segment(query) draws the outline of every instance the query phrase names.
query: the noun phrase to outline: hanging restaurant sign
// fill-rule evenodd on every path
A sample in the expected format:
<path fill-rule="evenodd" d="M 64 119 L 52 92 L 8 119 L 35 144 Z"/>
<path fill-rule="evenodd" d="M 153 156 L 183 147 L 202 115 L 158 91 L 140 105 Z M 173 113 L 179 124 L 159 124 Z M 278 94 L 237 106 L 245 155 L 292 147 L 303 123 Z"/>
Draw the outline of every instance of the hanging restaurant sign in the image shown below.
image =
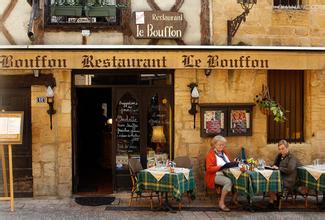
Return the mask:
<path fill-rule="evenodd" d="M 303 70 L 314 69 L 325 70 L 325 53 L 321 51 L 314 52 L 306 51 L 251 51 L 229 50 L 225 51 L 211 50 L 179 50 L 175 51 L 171 50 L 112 50 L 0 50 L 0 69 L 15 69 L 19 70 L 28 69 L 140 69 L 235 69 L 280 69 Z"/>
<path fill-rule="evenodd" d="M 184 36 L 185 30 L 187 23 L 184 19 L 184 15 L 180 12 L 160 11 L 146 11 L 142 12 L 133 12 L 132 16 L 131 27 L 132 32 L 134 37 L 137 38 L 160 39 L 180 39 Z"/>

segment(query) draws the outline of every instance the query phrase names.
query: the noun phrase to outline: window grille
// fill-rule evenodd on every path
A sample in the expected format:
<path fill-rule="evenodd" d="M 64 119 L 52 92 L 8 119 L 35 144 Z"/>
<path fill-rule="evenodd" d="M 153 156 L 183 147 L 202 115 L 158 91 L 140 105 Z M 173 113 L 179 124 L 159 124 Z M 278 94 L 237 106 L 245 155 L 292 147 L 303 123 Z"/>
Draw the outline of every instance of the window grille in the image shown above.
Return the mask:
<path fill-rule="evenodd" d="M 82 27 L 88 28 L 102 26 L 116 26 L 120 24 L 120 20 L 121 14 L 120 8 L 125 7 L 124 5 L 119 4 L 119 0 L 45 0 L 45 17 L 46 25 L 49 26 Z"/>
<path fill-rule="evenodd" d="M 276 123 L 273 118 L 271 113 L 268 118 L 267 133 L 267 139 L 268 143 L 277 143 L 280 139 L 285 139 L 290 142 L 295 143 L 302 143 L 304 140 L 304 78 L 304 72 L 299 70 L 272 70 L 268 72 L 268 85 L 270 93 L 271 99 L 276 101 L 287 111 L 286 116 L 287 120 L 283 123 Z"/>
<path fill-rule="evenodd" d="M 301 9 L 302 7 L 302 0 L 274 0 L 274 5 L 272 6 L 276 9 Z"/>

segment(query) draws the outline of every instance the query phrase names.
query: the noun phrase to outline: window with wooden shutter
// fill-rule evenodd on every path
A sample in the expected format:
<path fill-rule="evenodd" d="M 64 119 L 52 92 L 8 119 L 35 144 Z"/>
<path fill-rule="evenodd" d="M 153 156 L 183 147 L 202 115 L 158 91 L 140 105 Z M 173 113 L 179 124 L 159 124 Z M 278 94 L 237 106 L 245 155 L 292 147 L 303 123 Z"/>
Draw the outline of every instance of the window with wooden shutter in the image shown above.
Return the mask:
<path fill-rule="evenodd" d="M 273 119 L 271 114 L 268 118 L 267 133 L 267 139 L 268 143 L 275 143 L 282 139 L 285 139 L 290 142 L 295 143 L 300 143 L 304 141 L 304 75 L 304 71 L 298 70 L 272 70 L 268 72 L 268 85 L 270 93 L 271 99 L 276 101 L 287 111 L 286 116 L 287 120 L 283 123 L 276 123 Z"/>

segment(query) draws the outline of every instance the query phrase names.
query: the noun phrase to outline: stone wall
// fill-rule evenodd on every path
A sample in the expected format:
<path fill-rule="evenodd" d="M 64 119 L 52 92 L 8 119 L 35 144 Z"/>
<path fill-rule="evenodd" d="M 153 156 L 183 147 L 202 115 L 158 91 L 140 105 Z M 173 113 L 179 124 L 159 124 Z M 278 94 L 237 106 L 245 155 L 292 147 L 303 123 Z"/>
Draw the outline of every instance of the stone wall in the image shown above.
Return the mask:
<path fill-rule="evenodd" d="M 307 0 L 303 1 L 303 9 L 298 10 L 280 9 L 273 9 L 273 1 L 269 0 L 264 1 L 258 1 L 256 5 L 254 5 L 249 14 L 245 23 L 242 23 L 233 39 L 233 45 L 237 44 L 240 42 L 250 45 L 263 45 L 268 46 L 272 45 L 277 46 L 325 46 L 325 31 L 323 27 L 325 26 L 325 0 Z M 235 1 L 230 1 L 226 3 L 223 1 L 212 1 L 213 27 L 213 45 L 227 45 L 227 20 L 230 20 L 241 14 L 243 10 L 239 4 Z"/>
<path fill-rule="evenodd" d="M 190 106 L 190 89 L 186 86 L 192 82 L 197 82 L 200 95 L 199 103 L 252 103 L 255 95 L 259 93 L 263 84 L 267 83 L 267 70 L 213 70 L 210 76 L 206 77 L 201 69 L 197 71 L 185 70 L 177 70 L 175 74 L 175 156 L 179 156 L 188 155 L 194 160 L 194 171 L 197 182 L 199 195 L 202 195 L 204 187 L 204 164 L 205 157 L 210 147 L 210 142 L 211 138 L 200 138 L 200 127 L 199 112 L 196 116 L 196 129 L 193 128 L 193 116 L 188 113 Z M 325 149 L 323 146 L 325 142 L 325 116 L 321 113 L 325 111 L 325 90 L 324 79 L 325 75 L 324 71 L 306 71 L 305 77 L 305 143 L 301 144 L 290 144 L 291 151 L 305 164 L 311 163 L 313 159 L 320 158 L 325 156 Z M 266 116 L 262 114 L 258 107 L 253 107 L 253 127 L 252 136 L 232 137 L 227 137 L 228 142 L 227 147 L 229 153 L 232 158 L 238 155 L 242 146 L 245 146 L 247 153 L 249 157 L 260 158 L 265 159 L 267 163 L 271 163 L 277 153 L 277 144 L 267 144 L 267 120 Z"/>
<path fill-rule="evenodd" d="M 71 135 L 72 131 L 71 122 L 71 77 L 70 71 L 53 71 L 57 85 L 54 89 L 55 97 L 55 102 L 54 107 L 56 113 L 53 117 L 53 129 L 50 131 L 50 121 L 48 113 L 47 115 L 48 103 L 36 103 L 36 97 L 45 96 L 46 92 L 46 87 L 42 86 L 32 86 L 31 90 L 32 94 L 32 159 L 34 190 L 34 196 L 56 196 L 63 197 L 70 196 L 72 192 L 72 140 Z"/>

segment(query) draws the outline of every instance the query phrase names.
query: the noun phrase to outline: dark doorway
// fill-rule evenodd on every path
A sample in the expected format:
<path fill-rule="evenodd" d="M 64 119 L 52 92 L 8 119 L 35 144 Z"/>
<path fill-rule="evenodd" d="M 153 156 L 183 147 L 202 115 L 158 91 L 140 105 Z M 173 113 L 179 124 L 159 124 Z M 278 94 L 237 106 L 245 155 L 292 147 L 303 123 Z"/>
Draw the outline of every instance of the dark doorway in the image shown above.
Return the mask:
<path fill-rule="evenodd" d="M 0 110 L 11 111 L 23 111 L 24 113 L 23 141 L 23 143 L 19 145 L 13 145 L 13 165 L 14 185 L 14 193 L 15 197 L 33 197 L 33 189 L 32 166 L 32 155 L 31 132 L 31 92 L 30 87 L 26 88 L 0 88 Z M 5 147 L 5 156 L 7 162 L 8 160 L 8 156 L 7 147 Z M 2 178 L 0 171 L 0 187 Z M 7 79 L 8 84 L 11 83 Z"/>
<path fill-rule="evenodd" d="M 86 72 L 74 69 L 73 74 L 72 106 L 73 110 L 73 189 L 75 193 L 105 194 L 120 190 L 130 190 L 131 182 L 128 164 L 130 158 L 139 159 L 144 168 L 155 159 L 154 154 L 164 154 L 166 158 L 173 156 L 173 104 L 173 70 L 90 70 Z M 103 130 L 99 117 L 102 113 L 97 109 L 101 109 L 104 102 L 107 107 L 107 119 L 112 119 L 110 124 L 105 125 Z M 153 136 L 153 129 L 160 128 L 165 136 L 157 141 Z"/>
<path fill-rule="evenodd" d="M 112 113 L 111 107 L 112 97 L 112 89 L 108 88 L 78 88 L 76 91 L 76 96 L 77 138 L 77 145 L 75 154 L 78 176 L 78 182 L 76 192 L 90 194 L 108 194 L 113 192 L 112 175 L 112 128 L 111 123 Z"/>

